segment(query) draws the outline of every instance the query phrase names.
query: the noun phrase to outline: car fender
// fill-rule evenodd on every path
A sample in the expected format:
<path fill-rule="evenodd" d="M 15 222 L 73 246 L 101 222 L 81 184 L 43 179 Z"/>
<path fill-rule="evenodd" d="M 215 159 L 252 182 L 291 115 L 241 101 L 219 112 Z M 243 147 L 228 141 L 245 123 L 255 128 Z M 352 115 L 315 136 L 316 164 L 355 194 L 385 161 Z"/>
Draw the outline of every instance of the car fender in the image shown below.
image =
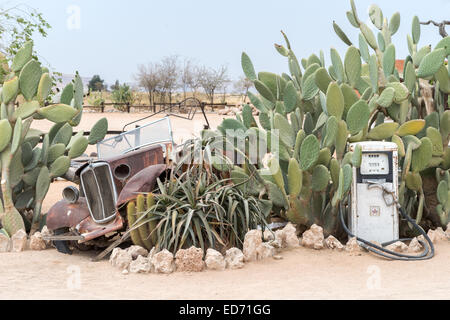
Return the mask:
<path fill-rule="evenodd" d="M 47 228 L 53 231 L 62 228 L 69 228 L 77 226 L 83 220 L 90 216 L 89 209 L 85 198 L 80 197 L 76 203 L 72 204 L 65 200 L 61 200 L 51 207 L 47 215 L 46 222 Z"/>
<path fill-rule="evenodd" d="M 123 205 L 136 198 L 139 193 L 145 193 L 152 192 L 155 188 L 156 182 L 159 177 L 166 171 L 167 167 L 161 164 L 162 165 L 154 165 L 146 168 L 142 170 L 130 179 L 126 184 L 122 190 L 118 198 L 117 204 L 117 208 L 120 209 Z"/>

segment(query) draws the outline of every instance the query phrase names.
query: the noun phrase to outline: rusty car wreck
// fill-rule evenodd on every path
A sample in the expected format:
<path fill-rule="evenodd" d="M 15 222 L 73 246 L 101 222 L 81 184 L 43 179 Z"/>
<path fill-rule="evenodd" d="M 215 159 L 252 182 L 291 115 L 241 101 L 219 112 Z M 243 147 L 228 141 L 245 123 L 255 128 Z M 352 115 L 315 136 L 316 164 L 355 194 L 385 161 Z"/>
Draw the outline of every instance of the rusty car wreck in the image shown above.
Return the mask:
<path fill-rule="evenodd" d="M 63 199 L 54 205 L 47 214 L 47 227 L 54 234 L 46 240 L 52 240 L 59 253 L 72 254 L 72 246 L 82 250 L 94 246 L 105 247 L 127 229 L 126 215 L 123 209 L 124 205 L 139 194 L 153 191 L 158 178 L 164 179 L 169 164 L 169 154 L 173 146 L 172 132 L 169 119 L 165 118 L 105 140 L 97 145 L 98 158 L 91 158 L 83 163 L 74 165 L 64 179 L 74 182 L 78 187 L 72 186 L 66 187 L 63 191 Z"/>

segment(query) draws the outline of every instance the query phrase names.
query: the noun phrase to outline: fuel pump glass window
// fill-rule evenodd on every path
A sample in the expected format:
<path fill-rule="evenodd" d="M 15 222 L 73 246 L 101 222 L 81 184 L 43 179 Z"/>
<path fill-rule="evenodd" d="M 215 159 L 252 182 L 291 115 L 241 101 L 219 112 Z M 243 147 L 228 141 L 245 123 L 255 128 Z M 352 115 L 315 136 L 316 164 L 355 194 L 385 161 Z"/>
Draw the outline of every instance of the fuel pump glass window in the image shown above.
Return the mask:
<path fill-rule="evenodd" d="M 362 158 L 361 168 L 360 170 L 362 175 L 385 175 L 389 174 L 389 158 L 387 154 L 383 153 L 363 153 Z"/>

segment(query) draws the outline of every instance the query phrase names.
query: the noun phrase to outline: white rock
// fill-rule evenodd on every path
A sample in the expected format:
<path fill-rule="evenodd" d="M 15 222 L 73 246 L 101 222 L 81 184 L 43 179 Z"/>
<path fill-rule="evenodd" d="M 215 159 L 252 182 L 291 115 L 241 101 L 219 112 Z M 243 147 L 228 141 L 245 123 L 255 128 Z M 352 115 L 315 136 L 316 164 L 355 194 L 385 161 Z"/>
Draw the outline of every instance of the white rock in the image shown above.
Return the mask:
<path fill-rule="evenodd" d="M 278 239 L 274 239 L 276 240 L 272 240 L 266 243 L 270 244 L 273 247 L 278 251 L 281 251 L 282 247 L 282 242 Z"/>
<path fill-rule="evenodd" d="M 351 238 L 347 243 L 345 247 L 345 251 L 350 253 L 359 255 L 360 254 L 363 252 L 363 249 L 359 244 L 355 237 L 353 238 Z"/>
<path fill-rule="evenodd" d="M 27 243 L 27 235 L 24 230 L 20 229 L 22 230 L 17 231 L 11 238 L 12 246 L 12 251 L 15 252 L 21 252 L 25 250 Z"/>
<path fill-rule="evenodd" d="M 207 269 L 212 270 L 218 270 L 222 271 L 226 268 L 226 264 L 225 259 L 221 253 L 211 248 L 207 250 L 207 251 L 205 259 L 205 262 Z"/>
<path fill-rule="evenodd" d="M 286 236 L 283 230 L 277 230 L 275 233 L 275 239 L 273 242 L 277 244 L 279 248 L 285 248 L 286 246 Z M 273 244 L 272 244 L 273 246 L 275 245 Z"/>
<path fill-rule="evenodd" d="M 120 269 L 123 270 L 125 269 L 128 270 L 130 265 L 133 260 L 131 254 L 127 251 L 120 248 L 115 248 L 112 253 L 110 258 L 110 262 L 112 266 Z"/>
<path fill-rule="evenodd" d="M 10 238 L 5 235 L 1 233 L 0 234 L 0 253 L 9 252 L 10 250 Z"/>
<path fill-rule="evenodd" d="M 204 270 L 205 264 L 203 260 L 203 250 L 195 247 L 190 248 L 185 250 L 183 249 L 178 251 L 175 256 L 176 260 L 175 261 L 177 271 L 182 272 L 200 272 Z"/>
<path fill-rule="evenodd" d="M 434 232 L 436 236 L 438 241 L 445 240 L 447 240 L 447 236 L 442 227 L 438 227 Z"/>
<path fill-rule="evenodd" d="M 227 268 L 232 269 L 240 269 L 244 267 L 244 255 L 243 253 L 240 249 L 236 248 L 232 248 L 226 251 L 225 260 Z"/>
<path fill-rule="evenodd" d="M 122 272 L 123 275 L 128 275 L 129 273 L 130 272 L 126 269 L 125 268 Z"/>
<path fill-rule="evenodd" d="M 131 255 L 133 259 L 134 260 L 138 258 L 140 256 L 147 257 L 149 252 L 144 248 L 140 246 L 137 245 L 133 245 L 126 249 Z"/>
<path fill-rule="evenodd" d="M 323 228 L 314 224 L 310 229 L 303 233 L 302 240 L 302 246 L 306 247 L 307 248 L 318 250 L 323 249 L 324 245 L 324 241 Z"/>
<path fill-rule="evenodd" d="M 435 230 L 432 230 L 430 229 L 427 234 L 433 244 L 435 244 L 440 241 L 442 240 L 446 240 L 447 238 L 445 233 L 441 227 L 440 227 Z M 426 243 L 425 237 L 422 235 L 418 237 L 418 238 Z"/>
<path fill-rule="evenodd" d="M 262 243 L 262 232 L 258 230 L 250 230 L 245 236 L 243 248 L 244 257 L 246 262 L 255 261 L 258 259 L 258 249 L 259 247 Z"/>
<path fill-rule="evenodd" d="M 330 235 L 325 241 L 325 246 L 329 249 L 340 251 L 343 251 L 344 249 L 344 245 L 337 239 L 334 236 Z"/>
<path fill-rule="evenodd" d="M 221 115 L 226 115 L 230 112 L 230 108 L 228 107 L 223 108 L 225 109 L 219 110 L 218 114 Z"/>
<path fill-rule="evenodd" d="M 258 247 L 257 252 L 257 259 L 260 260 L 271 258 L 275 255 L 275 248 L 268 243 L 263 243 Z"/>
<path fill-rule="evenodd" d="M 231 107 L 231 112 L 235 114 L 238 114 L 241 110 L 239 108 L 233 107 L 232 109 Z"/>
<path fill-rule="evenodd" d="M 30 237 L 30 242 L 29 246 L 31 250 L 39 251 L 41 250 L 45 250 L 47 246 L 45 241 L 43 239 L 41 232 L 36 232 L 35 234 Z"/>
<path fill-rule="evenodd" d="M 275 260 L 281 260 L 284 258 L 280 255 L 274 255 L 273 258 Z"/>
<path fill-rule="evenodd" d="M 398 253 L 404 253 L 408 251 L 408 246 L 404 243 L 400 241 L 398 241 L 385 247 L 388 250 Z"/>
<path fill-rule="evenodd" d="M 141 255 L 137 257 L 137 259 L 131 262 L 130 265 L 129 269 L 131 273 L 150 273 L 152 269 L 152 265 L 150 260 L 143 256 Z"/>
<path fill-rule="evenodd" d="M 273 231 L 266 229 L 263 234 L 263 240 L 267 242 L 275 240 L 275 233 Z"/>
<path fill-rule="evenodd" d="M 42 238 L 43 237 L 47 237 L 52 235 L 52 232 L 49 231 L 47 227 L 48 226 L 44 226 L 41 231 Z M 51 242 L 50 240 L 44 240 L 47 246 L 50 246 Z"/>
<path fill-rule="evenodd" d="M 173 254 L 166 249 L 165 249 L 153 255 L 151 262 L 153 266 L 155 272 L 158 273 L 169 274 L 174 272 L 175 271 L 175 267 L 174 258 Z"/>
<path fill-rule="evenodd" d="M 284 235 L 284 247 L 289 248 L 296 248 L 300 246 L 300 242 L 296 232 L 297 232 L 296 228 L 293 224 L 289 223 L 284 227 L 283 231 Z"/>
<path fill-rule="evenodd" d="M 147 258 L 149 258 L 151 260 L 157 252 L 156 253 L 156 249 L 154 246 L 150 251 L 148 255 L 147 254 Z"/>
<path fill-rule="evenodd" d="M 411 253 L 419 253 L 423 251 L 423 247 L 422 246 L 418 240 L 418 238 L 417 237 L 412 239 L 408 247 L 408 252 Z"/>

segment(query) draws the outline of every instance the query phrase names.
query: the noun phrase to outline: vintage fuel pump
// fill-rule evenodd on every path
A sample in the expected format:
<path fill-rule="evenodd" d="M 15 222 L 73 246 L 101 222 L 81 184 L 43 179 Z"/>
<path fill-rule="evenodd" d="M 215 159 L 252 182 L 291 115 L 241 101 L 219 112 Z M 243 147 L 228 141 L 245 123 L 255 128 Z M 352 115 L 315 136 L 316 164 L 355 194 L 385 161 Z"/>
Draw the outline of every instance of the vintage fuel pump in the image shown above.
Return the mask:
<path fill-rule="evenodd" d="M 398 210 L 393 201 L 392 196 L 398 199 L 398 148 L 395 143 L 372 141 L 358 144 L 362 147 L 362 160 L 360 168 L 353 168 L 353 179 L 351 191 L 351 212 L 349 224 L 351 232 L 361 238 L 380 243 L 388 242 L 399 238 L 399 225 Z M 385 195 L 383 189 L 389 190 L 392 194 L 391 199 L 384 199 Z M 350 151 L 354 151 L 356 144 L 350 145 Z"/>
<path fill-rule="evenodd" d="M 353 168 L 353 178 L 348 213 L 348 228 L 345 222 L 344 215 L 345 208 L 342 203 L 340 209 L 340 217 L 344 228 L 351 237 L 356 237 L 360 244 L 368 250 L 387 258 L 401 260 L 419 260 L 430 259 L 434 254 L 433 244 L 423 229 L 414 222 L 405 212 L 398 202 L 398 148 L 396 144 L 390 142 L 370 141 L 368 142 L 361 142 L 349 145 L 349 150 L 353 152 L 358 144 L 362 150 L 362 160 L 360 168 Z M 428 243 L 419 240 L 425 249 L 423 253 L 417 256 L 412 256 L 389 251 L 383 247 L 398 241 L 407 241 L 413 239 L 399 239 L 399 222 L 400 216 L 418 229 Z M 380 246 L 373 242 L 382 244 Z"/>

